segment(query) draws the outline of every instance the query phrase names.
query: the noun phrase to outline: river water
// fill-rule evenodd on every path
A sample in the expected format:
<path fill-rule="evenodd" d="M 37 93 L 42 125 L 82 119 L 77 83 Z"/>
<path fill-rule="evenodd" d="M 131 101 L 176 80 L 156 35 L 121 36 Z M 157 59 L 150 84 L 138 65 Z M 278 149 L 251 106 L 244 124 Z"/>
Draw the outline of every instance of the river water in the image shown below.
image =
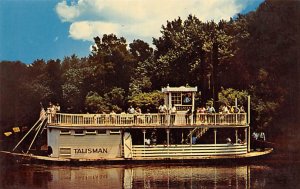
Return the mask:
<path fill-rule="evenodd" d="M 273 154 L 270 158 L 263 160 L 245 163 L 224 163 L 220 162 L 212 164 L 196 163 L 179 163 L 175 164 L 161 163 L 142 164 L 120 165 L 71 166 L 57 166 L 43 165 L 21 164 L 10 163 L 2 159 L 0 173 L 1 177 L 0 184 L 0 189 L 9 188 L 33 189 L 38 188 L 69 188 L 86 188 L 115 189 L 123 188 L 127 189 L 136 188 L 274 188 L 300 188 L 300 162 L 290 160 L 285 156 Z"/>

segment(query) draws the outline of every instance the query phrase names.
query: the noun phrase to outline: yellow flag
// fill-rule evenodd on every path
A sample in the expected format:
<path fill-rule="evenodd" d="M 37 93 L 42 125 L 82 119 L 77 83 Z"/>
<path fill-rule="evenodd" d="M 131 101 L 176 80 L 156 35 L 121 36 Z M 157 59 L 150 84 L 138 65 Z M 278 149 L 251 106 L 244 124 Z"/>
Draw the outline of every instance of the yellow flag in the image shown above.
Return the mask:
<path fill-rule="evenodd" d="M 5 136 L 9 136 L 13 133 L 11 132 L 5 132 L 4 134 Z"/>
<path fill-rule="evenodd" d="M 20 132 L 20 128 L 18 127 L 13 127 L 13 130 L 15 133 Z"/>

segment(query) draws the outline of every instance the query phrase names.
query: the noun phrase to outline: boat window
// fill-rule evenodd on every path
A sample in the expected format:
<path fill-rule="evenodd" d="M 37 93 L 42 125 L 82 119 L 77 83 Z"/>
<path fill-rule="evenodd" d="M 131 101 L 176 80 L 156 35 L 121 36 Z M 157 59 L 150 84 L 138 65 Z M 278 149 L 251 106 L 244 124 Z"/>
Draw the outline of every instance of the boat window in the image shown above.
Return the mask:
<path fill-rule="evenodd" d="M 171 96 L 172 103 L 173 105 L 176 104 L 181 104 L 181 97 L 182 97 L 181 93 L 172 93 Z"/>
<path fill-rule="evenodd" d="M 192 94 L 190 93 L 183 93 L 182 96 L 182 105 L 192 105 Z"/>
<path fill-rule="evenodd" d="M 106 135 L 107 133 L 105 129 L 100 129 L 96 131 L 99 133 L 97 134 L 102 135 Z"/>
<path fill-rule="evenodd" d="M 122 132 L 120 130 L 116 129 L 112 129 L 111 131 L 110 129 L 110 134 L 120 134 Z"/>
<path fill-rule="evenodd" d="M 75 135 L 84 135 L 84 130 L 80 129 L 76 129 L 75 131 L 74 129 Z"/>
<path fill-rule="evenodd" d="M 71 133 L 71 131 L 67 129 L 63 129 L 61 130 L 60 131 L 60 135 L 70 135 Z"/>
<path fill-rule="evenodd" d="M 96 135 L 97 134 L 96 130 L 86 130 L 86 135 Z"/>

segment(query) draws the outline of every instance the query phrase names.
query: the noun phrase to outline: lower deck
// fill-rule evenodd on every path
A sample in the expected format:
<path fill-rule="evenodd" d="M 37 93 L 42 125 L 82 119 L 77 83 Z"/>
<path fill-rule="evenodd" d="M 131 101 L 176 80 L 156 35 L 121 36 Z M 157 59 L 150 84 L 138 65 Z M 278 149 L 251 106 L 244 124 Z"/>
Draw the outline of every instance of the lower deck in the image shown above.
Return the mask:
<path fill-rule="evenodd" d="M 89 127 L 68 127 L 68 128 L 56 126 L 48 126 L 47 131 L 47 142 L 49 151 L 48 155 L 55 158 L 76 159 L 119 159 L 117 158 L 132 160 L 138 159 L 175 158 L 183 159 L 213 156 L 233 156 L 247 154 L 250 150 L 250 146 L 248 134 L 249 127 L 239 128 L 204 128 L 200 127 L 188 128 L 146 128 L 142 129 L 136 128 L 113 128 L 99 128 L 97 129 Z"/>

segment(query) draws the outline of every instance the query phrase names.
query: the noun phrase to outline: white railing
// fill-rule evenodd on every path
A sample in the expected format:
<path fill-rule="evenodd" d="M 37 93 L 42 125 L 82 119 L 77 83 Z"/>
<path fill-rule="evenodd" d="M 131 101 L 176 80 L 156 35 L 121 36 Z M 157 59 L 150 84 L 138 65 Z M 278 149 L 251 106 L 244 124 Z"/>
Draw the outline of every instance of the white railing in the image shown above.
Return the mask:
<path fill-rule="evenodd" d="M 48 117 L 48 124 L 62 125 L 69 126 L 67 125 L 78 126 L 135 126 L 133 125 L 141 126 L 178 125 L 176 126 L 193 125 L 235 125 L 239 126 L 242 125 L 246 125 L 246 120 L 247 118 L 246 113 L 242 113 L 222 114 L 218 113 L 208 114 L 207 113 L 192 115 L 187 115 L 183 113 L 177 113 L 174 117 L 169 114 L 154 114 L 150 113 L 146 114 L 72 114 L 58 113 L 54 115 L 49 113 Z"/>
<path fill-rule="evenodd" d="M 192 145 L 157 145 L 153 146 L 145 145 L 134 145 L 132 149 L 133 154 L 133 158 L 141 158 L 148 157 L 155 158 L 155 157 L 159 158 L 166 157 L 166 158 L 171 157 L 180 157 L 178 158 L 185 156 L 200 156 L 231 155 L 246 154 L 247 152 L 247 145 L 245 144 L 194 144 Z"/>

